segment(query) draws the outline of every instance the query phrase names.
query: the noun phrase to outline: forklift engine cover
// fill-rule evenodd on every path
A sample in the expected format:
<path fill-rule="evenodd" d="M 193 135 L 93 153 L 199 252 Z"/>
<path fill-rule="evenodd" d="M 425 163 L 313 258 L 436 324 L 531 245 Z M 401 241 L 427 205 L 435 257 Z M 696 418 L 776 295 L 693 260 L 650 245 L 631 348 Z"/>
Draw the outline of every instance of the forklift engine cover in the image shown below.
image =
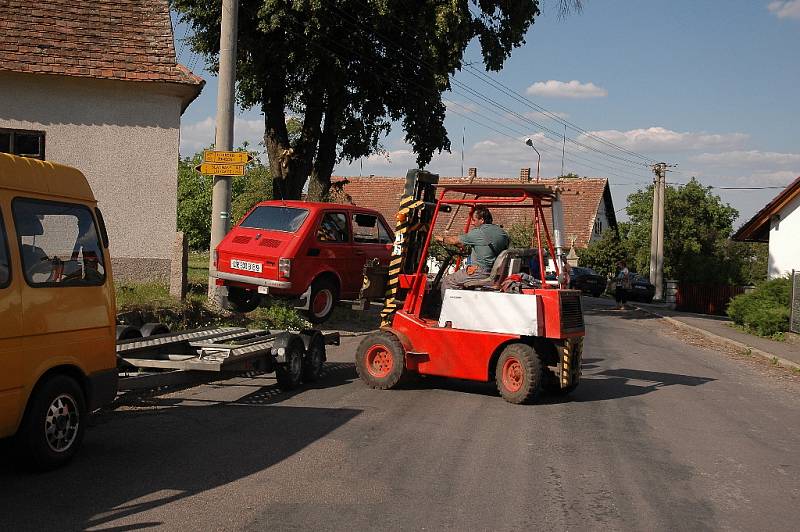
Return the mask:
<path fill-rule="evenodd" d="M 527 336 L 544 336 L 544 322 L 539 318 L 542 314 L 542 298 L 534 294 L 513 294 L 509 293 L 450 289 L 446 292 L 438 324 L 441 327 Z"/>

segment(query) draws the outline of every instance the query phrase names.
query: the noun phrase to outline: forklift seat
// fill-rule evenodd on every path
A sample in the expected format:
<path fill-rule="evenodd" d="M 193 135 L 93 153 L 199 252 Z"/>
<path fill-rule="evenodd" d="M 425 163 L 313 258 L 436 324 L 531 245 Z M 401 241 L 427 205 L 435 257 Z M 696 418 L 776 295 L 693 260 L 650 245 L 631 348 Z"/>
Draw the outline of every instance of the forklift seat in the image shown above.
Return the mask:
<path fill-rule="evenodd" d="M 538 250 L 534 248 L 510 248 L 501 252 L 496 258 L 490 274 L 487 278 L 466 281 L 463 285 L 463 289 L 499 289 L 500 284 L 510 275 L 519 272 L 520 261 L 512 261 L 512 259 L 526 259 L 538 254 Z M 518 271 L 512 271 L 514 269 Z"/>

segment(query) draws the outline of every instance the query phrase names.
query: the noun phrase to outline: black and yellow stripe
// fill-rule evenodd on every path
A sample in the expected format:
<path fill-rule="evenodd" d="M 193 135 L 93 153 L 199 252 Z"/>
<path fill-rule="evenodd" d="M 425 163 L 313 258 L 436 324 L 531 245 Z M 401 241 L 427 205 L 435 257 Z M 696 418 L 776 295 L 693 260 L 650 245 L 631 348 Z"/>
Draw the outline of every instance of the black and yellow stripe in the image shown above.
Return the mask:
<path fill-rule="evenodd" d="M 411 196 L 404 196 L 400 202 L 395 231 L 395 251 L 398 251 L 396 246 L 399 242 L 399 251 L 390 258 L 387 287 L 384 306 L 381 312 L 381 326 L 387 326 L 391 325 L 391 317 L 397 309 L 396 297 L 399 285 L 399 276 L 403 266 L 407 252 L 407 240 L 404 236 L 411 230 L 415 230 L 421 225 L 411 226 L 412 211 L 425 204 Z"/>

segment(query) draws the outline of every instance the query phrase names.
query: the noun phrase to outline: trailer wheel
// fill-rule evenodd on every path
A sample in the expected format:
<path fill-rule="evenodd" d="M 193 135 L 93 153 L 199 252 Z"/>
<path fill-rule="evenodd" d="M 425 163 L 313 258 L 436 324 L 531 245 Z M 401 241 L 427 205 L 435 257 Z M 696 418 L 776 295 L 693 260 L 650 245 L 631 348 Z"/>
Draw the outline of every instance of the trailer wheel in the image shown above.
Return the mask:
<path fill-rule="evenodd" d="M 142 338 L 142 334 L 138 328 L 128 325 L 116 325 L 116 339 L 119 341 L 123 340 L 127 340 L 137 338 Z"/>
<path fill-rule="evenodd" d="M 403 346 L 396 336 L 388 332 L 381 331 L 370 334 L 360 343 L 356 355 L 356 369 L 359 376 L 369 387 L 379 389 L 390 389 L 397 385 L 406 374 L 404 359 L 405 353 Z"/>
<path fill-rule="evenodd" d="M 504 348 L 497 362 L 495 374 L 497 388 L 501 395 L 506 401 L 516 404 L 531 402 L 539 396 L 544 384 L 544 364 L 532 346 L 519 343 L 509 344 Z"/>
<path fill-rule="evenodd" d="M 235 286 L 229 286 L 228 291 L 227 302 L 226 307 L 230 310 L 242 313 L 251 312 L 257 308 L 261 300 L 261 296 L 256 290 L 250 290 Z"/>
<path fill-rule="evenodd" d="M 163 324 L 159 323 L 149 322 L 151 323 L 146 323 L 140 327 L 140 332 L 142 337 L 147 338 L 152 336 L 164 334 L 168 334 L 170 331 L 169 327 Z"/>
<path fill-rule="evenodd" d="M 307 383 L 316 382 L 319 378 L 323 368 L 324 362 L 326 357 L 324 340 L 321 335 L 317 334 L 311 338 L 308 348 L 303 356 L 302 371 L 302 380 Z"/>
<path fill-rule="evenodd" d="M 21 450 L 32 466 L 39 470 L 50 470 L 65 464 L 74 456 L 81 444 L 86 426 L 86 408 L 83 390 L 75 380 L 65 375 L 55 375 L 38 386 L 30 404 L 17 437 Z"/>
<path fill-rule="evenodd" d="M 284 391 L 289 391 L 295 389 L 300 383 L 302 378 L 304 346 L 299 338 L 290 342 L 285 348 L 285 362 L 277 365 L 276 370 L 276 377 L 279 388 Z"/>

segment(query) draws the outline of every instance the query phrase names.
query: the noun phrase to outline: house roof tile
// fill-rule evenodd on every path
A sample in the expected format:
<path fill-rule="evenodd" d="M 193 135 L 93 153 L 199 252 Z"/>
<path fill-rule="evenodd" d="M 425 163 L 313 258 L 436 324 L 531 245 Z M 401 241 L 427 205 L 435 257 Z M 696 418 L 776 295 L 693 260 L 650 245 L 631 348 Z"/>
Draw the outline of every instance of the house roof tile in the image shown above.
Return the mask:
<path fill-rule="evenodd" d="M 574 240 L 574 247 L 585 248 L 591 239 L 596 216 L 602 201 L 611 201 L 607 178 L 577 178 L 575 179 L 541 179 L 540 183 L 551 186 L 560 186 L 563 190 L 561 195 L 564 208 L 565 236 L 567 246 Z M 391 223 L 396 215 L 405 184 L 405 178 L 380 176 L 366 177 L 343 177 L 333 177 L 333 182 L 348 180 L 342 190 L 352 203 L 376 209 Z M 529 223 L 531 219 L 531 209 L 504 208 L 493 210 L 494 221 L 507 228 L 516 223 Z M 474 183 L 519 183 L 518 179 L 483 177 L 475 179 Z M 461 209 L 453 223 L 453 228 L 463 228 L 466 222 L 468 209 Z M 453 177 L 440 177 L 440 184 L 469 183 L 469 178 Z M 449 223 L 451 215 L 446 215 L 437 224 L 437 230 L 441 231 Z M 612 224 L 616 226 L 616 220 L 613 214 L 613 205 L 608 215 Z"/>
<path fill-rule="evenodd" d="M 155 81 L 194 86 L 198 93 L 205 81 L 176 62 L 171 22 L 167 0 L 92 0 L 76 2 L 72 0 L 50 0 L 38 2 L 27 0 L 0 0 L 0 70 L 24 73 L 41 73 L 131 81 Z"/>

